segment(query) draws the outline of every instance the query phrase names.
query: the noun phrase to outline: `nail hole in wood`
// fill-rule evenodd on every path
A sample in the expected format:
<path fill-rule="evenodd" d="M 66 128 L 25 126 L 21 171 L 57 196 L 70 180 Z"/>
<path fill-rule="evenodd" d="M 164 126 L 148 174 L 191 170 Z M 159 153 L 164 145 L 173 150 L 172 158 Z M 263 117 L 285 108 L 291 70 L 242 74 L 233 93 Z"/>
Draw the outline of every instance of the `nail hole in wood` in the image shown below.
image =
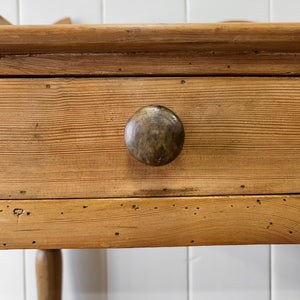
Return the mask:
<path fill-rule="evenodd" d="M 17 216 L 19 216 L 23 214 L 24 212 L 24 210 L 19 208 L 15 208 L 13 211 L 13 214 Z"/>

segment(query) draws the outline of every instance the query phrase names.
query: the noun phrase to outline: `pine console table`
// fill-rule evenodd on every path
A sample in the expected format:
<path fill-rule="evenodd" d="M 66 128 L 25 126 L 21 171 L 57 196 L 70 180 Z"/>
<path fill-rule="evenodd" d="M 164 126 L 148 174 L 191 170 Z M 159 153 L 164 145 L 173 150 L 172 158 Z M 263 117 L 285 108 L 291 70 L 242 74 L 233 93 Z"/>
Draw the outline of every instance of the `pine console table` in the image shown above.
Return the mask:
<path fill-rule="evenodd" d="M 163 247 L 168 246 L 300 243 L 300 24 L 278 24 L 224 23 L 219 24 L 137 25 L 66 25 L 44 26 L 0 26 L 0 249 L 41 249 L 37 255 L 39 300 L 60 299 L 61 256 L 59 248 Z"/>

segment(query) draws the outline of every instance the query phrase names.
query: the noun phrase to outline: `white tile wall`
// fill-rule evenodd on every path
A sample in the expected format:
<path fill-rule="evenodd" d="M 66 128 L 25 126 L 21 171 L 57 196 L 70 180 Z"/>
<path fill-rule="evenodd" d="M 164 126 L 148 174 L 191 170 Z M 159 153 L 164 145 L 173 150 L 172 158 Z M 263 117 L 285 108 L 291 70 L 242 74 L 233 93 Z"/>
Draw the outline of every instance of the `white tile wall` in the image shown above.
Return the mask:
<path fill-rule="evenodd" d="M 272 300 L 280 300 L 284 299 L 289 300 L 300 300 L 300 245 L 286 246 L 288 245 L 278 245 L 276 246 L 272 246 L 272 275 L 271 273 L 272 281 Z"/>
<path fill-rule="evenodd" d="M 300 1 L 298 0 L 272 0 L 271 7 L 271 22 L 300 22 Z"/>
<path fill-rule="evenodd" d="M 232 247 L 209 247 L 146 249 L 88 250 L 64 250 L 63 300 L 124 300 L 147 299 L 156 300 L 160 299 L 169 300 L 180 299 L 195 300 L 206 299 L 210 300 L 225 299 L 269 299 L 273 300 L 286 299 L 291 300 L 300 299 L 300 246 L 272 246 L 270 266 L 270 248 L 266 246 L 237 246 Z M 263 22 L 300 21 L 300 0 L 124 0 L 0 0 L 0 14 L 14 24 L 51 24 L 64 17 L 71 17 L 74 23 L 150 23 L 215 22 L 230 20 L 247 20 Z M 23 251 L 0 251 L 0 299 L 23 300 L 36 300 L 36 291 L 34 265 L 35 251 L 27 250 L 24 261 Z"/>
<path fill-rule="evenodd" d="M 270 269 L 269 258 L 269 247 L 263 246 L 226 246 L 212 247 L 191 247 L 190 250 L 190 300 L 201 300 L 199 299 L 212 300 L 218 299 L 227 300 L 270 300 L 270 282 L 269 273 Z"/>
<path fill-rule="evenodd" d="M 97 0 L 53 0 L 49 1 L 43 0 L 20 0 L 20 24 L 33 25 L 52 24 L 57 21 L 61 19 L 66 17 L 70 17 L 73 23 L 77 24 L 97 24 L 101 23 L 101 1 Z"/>
<path fill-rule="evenodd" d="M 24 286 L 24 261 L 23 256 L 24 250 L 2 250 L 0 254 L 0 299 L 7 300 L 25 300 L 24 295 L 25 297 Z"/>
<path fill-rule="evenodd" d="M 269 0 L 228 0 L 224 1 L 220 0 L 187 0 L 188 6 L 188 16 L 187 18 L 188 22 L 195 23 L 201 22 L 203 23 L 218 22 L 232 20 L 240 20 L 260 22 L 269 22 Z"/>
<path fill-rule="evenodd" d="M 177 23 L 181 23 L 185 21 L 185 0 L 153 0 L 149 1 L 137 0 L 104 0 L 104 23 L 110 24 L 111 23 Z"/>
<path fill-rule="evenodd" d="M 0 0 L 0 15 L 2 16 L 11 23 L 17 25 L 19 20 L 18 19 L 18 15 L 19 11 L 18 6 L 18 0 Z"/>
<path fill-rule="evenodd" d="M 187 295 L 187 250 L 185 246 L 178 248 L 155 248 L 133 249 L 118 249 L 108 251 L 107 264 L 108 262 L 108 280 L 109 300 L 165 300 L 169 299 L 176 300 L 188 300 Z"/>

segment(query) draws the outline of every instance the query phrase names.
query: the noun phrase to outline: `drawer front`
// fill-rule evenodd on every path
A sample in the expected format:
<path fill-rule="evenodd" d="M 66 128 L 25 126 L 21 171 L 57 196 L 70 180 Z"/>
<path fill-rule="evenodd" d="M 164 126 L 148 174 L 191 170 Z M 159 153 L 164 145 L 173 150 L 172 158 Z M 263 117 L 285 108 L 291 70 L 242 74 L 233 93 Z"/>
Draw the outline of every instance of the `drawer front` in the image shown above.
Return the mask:
<path fill-rule="evenodd" d="M 225 77 L 147 78 L 130 78 L 34 78 L 0 79 L 0 199 L 85 198 L 122 197 L 223 195 L 300 193 L 300 80 L 296 78 Z M 181 153 L 172 163 L 159 167 L 147 166 L 137 161 L 129 155 L 124 142 L 124 128 L 131 115 L 140 108 L 152 104 L 167 106 L 180 117 L 185 129 L 185 142 Z"/>

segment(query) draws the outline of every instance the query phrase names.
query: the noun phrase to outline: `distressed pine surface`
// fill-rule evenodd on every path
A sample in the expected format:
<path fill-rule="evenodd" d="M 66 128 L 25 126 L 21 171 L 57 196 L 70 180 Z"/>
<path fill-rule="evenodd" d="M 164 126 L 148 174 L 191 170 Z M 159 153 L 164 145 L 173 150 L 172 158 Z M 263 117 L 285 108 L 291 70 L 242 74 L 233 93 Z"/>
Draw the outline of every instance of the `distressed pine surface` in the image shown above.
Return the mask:
<path fill-rule="evenodd" d="M 192 245 L 206 245 L 286 243 L 300 243 L 300 195 L 283 195 L 265 196 L 254 196 L 177 197 L 155 198 L 100 199 L 12 200 L 0 200 L 0 223 L 0 249 L 17 248 L 42 248 L 46 249 L 71 248 L 110 248 L 133 247 L 156 247 Z"/>
<path fill-rule="evenodd" d="M 296 23 L 291 24 L 277 23 L 268 24 L 250 23 L 220 23 L 218 24 L 183 24 L 161 25 L 71 25 L 47 26 L 13 26 L 0 28 L 0 72 L 1 76 L 82 75 L 108 75 L 112 76 L 129 75 L 205 75 L 211 74 L 226 75 L 300 75 L 299 61 L 300 25 Z"/>
<path fill-rule="evenodd" d="M 254 50 L 250 52 L 218 52 L 214 51 L 206 52 L 181 51 L 177 52 L 152 52 L 104 53 L 40 54 L 10 55 L 2 55 L 0 66 L 0 74 L 10 76 L 61 76 L 65 75 L 88 76 L 122 76 L 155 75 L 252 75 L 300 75 L 300 53 L 271 53 Z"/>
<path fill-rule="evenodd" d="M 298 78 L 222 78 L 66 78 L 0 79 L 0 161 L 1 165 L 0 180 L 0 199 L 86 198 L 162 196 L 300 193 L 300 82 Z M 186 135 L 183 150 L 177 159 L 168 165 L 157 168 L 144 165 L 130 157 L 125 147 L 123 133 L 128 119 L 137 109 L 150 104 L 164 105 L 174 111 L 182 120 Z"/>
<path fill-rule="evenodd" d="M 94 53 L 126 51 L 186 51 L 213 50 L 217 51 L 237 49 L 247 51 L 251 50 L 272 51 L 299 51 L 300 29 L 299 23 L 221 23 L 217 24 L 183 24 L 161 25 L 157 24 L 133 25 L 94 25 L 26 26 L 15 26 L 0 28 L 0 54 L 10 54 L 59 53 L 80 53 L 89 52 Z"/>

